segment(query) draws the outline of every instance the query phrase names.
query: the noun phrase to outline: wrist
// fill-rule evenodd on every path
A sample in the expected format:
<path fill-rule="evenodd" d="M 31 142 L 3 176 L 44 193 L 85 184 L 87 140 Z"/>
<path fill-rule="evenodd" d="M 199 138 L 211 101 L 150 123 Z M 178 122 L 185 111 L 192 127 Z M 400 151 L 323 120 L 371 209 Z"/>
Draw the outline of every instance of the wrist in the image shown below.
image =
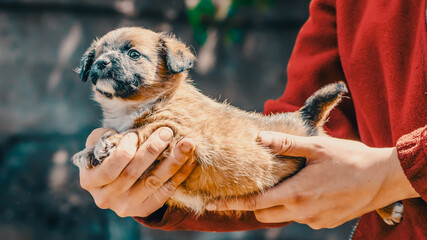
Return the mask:
<path fill-rule="evenodd" d="M 394 147 L 392 148 L 381 148 L 377 149 L 384 161 L 385 175 L 380 192 L 384 193 L 384 197 L 388 199 L 392 202 L 410 198 L 419 197 L 419 195 L 414 189 L 407 178 L 400 164 L 400 160 L 398 158 L 397 151 Z"/>

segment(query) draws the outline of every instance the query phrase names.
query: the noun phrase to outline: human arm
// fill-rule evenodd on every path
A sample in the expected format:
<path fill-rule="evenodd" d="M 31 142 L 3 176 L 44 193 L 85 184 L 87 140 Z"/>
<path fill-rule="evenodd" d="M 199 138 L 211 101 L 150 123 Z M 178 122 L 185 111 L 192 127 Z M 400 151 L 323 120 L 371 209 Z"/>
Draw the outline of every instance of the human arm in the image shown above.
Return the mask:
<path fill-rule="evenodd" d="M 279 222 L 294 221 L 306 224 L 315 229 L 336 227 L 363 214 L 388 205 L 396 201 L 419 196 L 406 177 L 398 158 L 396 148 L 371 148 L 359 142 L 327 137 L 302 137 L 273 132 L 261 132 L 260 136 L 261 142 L 270 147 L 276 152 L 283 155 L 303 157 L 307 159 L 306 167 L 295 175 L 262 194 L 251 197 L 214 203 L 208 207 L 213 210 L 240 210 L 255 211 L 256 218 L 262 222 Z"/>

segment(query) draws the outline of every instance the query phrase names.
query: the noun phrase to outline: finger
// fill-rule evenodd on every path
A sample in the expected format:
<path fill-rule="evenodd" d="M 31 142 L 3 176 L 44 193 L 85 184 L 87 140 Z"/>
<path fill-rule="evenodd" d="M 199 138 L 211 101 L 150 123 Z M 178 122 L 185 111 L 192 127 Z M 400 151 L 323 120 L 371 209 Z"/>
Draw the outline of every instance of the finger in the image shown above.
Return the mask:
<path fill-rule="evenodd" d="M 277 206 L 269 208 L 256 210 L 254 212 L 256 219 L 261 222 L 266 223 L 274 223 L 289 222 L 294 221 L 303 224 L 311 224 L 319 222 L 319 218 L 312 215 L 313 212 L 316 212 L 313 210 L 309 210 L 305 208 L 303 209 L 298 208 L 298 206 L 288 205 L 280 205 L 282 206 Z M 288 208 L 289 206 L 293 209 Z"/>
<path fill-rule="evenodd" d="M 84 189 L 103 186 L 108 184 L 112 182 L 119 176 L 122 171 L 128 164 L 134 156 L 137 148 L 138 138 L 135 133 L 127 133 L 121 140 L 117 148 L 113 151 L 111 155 L 105 159 L 102 163 L 94 168 L 80 168 L 80 176 L 81 184 Z"/>
<path fill-rule="evenodd" d="M 208 204 L 205 208 L 209 211 L 224 211 L 229 210 L 250 211 L 254 211 L 254 210 L 267 208 L 277 206 L 281 204 L 278 195 L 275 190 L 276 189 L 272 189 L 264 193 L 260 193 L 256 195 L 248 197 L 239 197 L 232 199 L 217 201 Z"/>
<path fill-rule="evenodd" d="M 282 133 L 278 132 L 265 131 L 261 131 L 258 135 L 258 140 L 264 145 L 270 147 L 273 151 L 282 155 L 292 156 L 299 157 L 310 157 L 319 152 L 322 147 L 321 143 L 318 138 L 310 137 L 304 137 L 287 134 Z"/>
<path fill-rule="evenodd" d="M 153 163 L 168 145 L 171 138 L 173 134 L 169 128 L 158 128 L 139 148 L 135 156 L 123 170 L 113 183 L 108 186 L 109 190 L 114 191 L 122 192 L 126 191 L 132 187 L 138 180 L 141 176 Z"/>
<path fill-rule="evenodd" d="M 178 186 L 187 179 L 187 178 L 197 164 L 196 158 L 188 160 L 174 176 L 154 193 L 151 195 L 141 204 L 140 211 L 137 216 L 145 217 L 151 214 L 164 205 L 164 204 L 175 192 Z"/>
<path fill-rule="evenodd" d="M 171 177 L 186 163 L 188 159 L 190 159 L 193 153 L 194 147 L 193 142 L 189 139 L 182 139 L 172 151 L 171 156 L 165 159 L 168 164 L 160 164 L 151 172 L 150 176 L 157 176 L 161 181 L 165 182 Z"/>
<path fill-rule="evenodd" d="M 100 138 L 104 136 L 107 132 L 112 131 L 113 131 L 117 133 L 118 132 L 112 129 L 106 128 L 97 128 L 92 131 L 88 137 L 85 144 L 86 148 L 93 146 L 98 142 Z"/>
<path fill-rule="evenodd" d="M 170 157 L 163 160 L 143 179 L 135 184 L 131 189 L 143 190 L 140 199 L 144 199 L 149 196 L 157 190 L 175 174 L 192 156 L 194 147 L 192 142 L 188 139 L 182 139 L 173 150 Z"/>
<path fill-rule="evenodd" d="M 173 137 L 173 133 L 171 129 L 166 127 L 162 127 L 154 131 L 151 135 L 139 148 L 136 154 L 135 158 L 139 159 L 141 162 L 145 162 L 149 167 L 153 163 L 166 148 L 169 144 L 172 137 Z"/>
<path fill-rule="evenodd" d="M 288 222 L 294 220 L 287 217 L 289 215 L 286 207 L 282 205 L 283 206 L 275 206 L 270 208 L 255 210 L 254 213 L 256 218 L 259 222 L 268 223 L 273 223 Z"/>

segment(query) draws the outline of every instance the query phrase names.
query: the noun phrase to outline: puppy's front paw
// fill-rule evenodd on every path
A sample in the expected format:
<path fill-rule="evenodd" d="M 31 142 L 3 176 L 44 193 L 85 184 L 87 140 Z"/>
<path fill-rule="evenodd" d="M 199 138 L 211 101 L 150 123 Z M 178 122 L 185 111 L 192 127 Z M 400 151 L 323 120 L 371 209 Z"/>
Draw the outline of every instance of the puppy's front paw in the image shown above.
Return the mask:
<path fill-rule="evenodd" d="M 89 168 L 93 166 L 92 163 L 94 160 L 93 147 L 91 147 L 83 150 L 73 155 L 72 160 L 73 163 L 80 168 L 83 167 Z"/>
<path fill-rule="evenodd" d="M 394 225 L 398 223 L 402 220 L 403 216 L 403 204 L 400 202 L 396 202 L 384 208 L 380 209 L 377 210 L 378 214 L 383 218 L 384 222 L 388 224 L 389 225 Z"/>
<path fill-rule="evenodd" d="M 112 154 L 112 153 L 117 147 L 120 141 L 123 136 L 120 134 L 116 134 L 112 133 L 106 135 L 98 141 L 99 142 L 95 145 L 93 153 L 94 157 L 92 164 L 92 166 L 95 166 L 101 163 L 109 156 Z"/>

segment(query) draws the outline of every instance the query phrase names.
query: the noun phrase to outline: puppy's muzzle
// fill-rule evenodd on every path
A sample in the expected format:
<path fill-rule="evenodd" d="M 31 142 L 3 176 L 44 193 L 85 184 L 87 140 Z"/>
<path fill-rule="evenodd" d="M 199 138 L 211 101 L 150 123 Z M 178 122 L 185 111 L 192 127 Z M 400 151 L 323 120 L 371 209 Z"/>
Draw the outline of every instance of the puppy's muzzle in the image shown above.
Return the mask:
<path fill-rule="evenodd" d="M 101 59 L 97 61 L 96 64 L 98 68 L 98 69 L 102 70 L 108 66 L 111 65 L 111 61 L 105 59 Z"/>
<path fill-rule="evenodd" d="M 94 63 L 90 73 L 89 76 L 91 80 L 94 85 L 97 83 L 98 79 L 109 78 L 111 74 L 112 65 L 111 61 L 107 58 L 103 57 L 104 58 L 100 58 L 96 61 Z"/>

